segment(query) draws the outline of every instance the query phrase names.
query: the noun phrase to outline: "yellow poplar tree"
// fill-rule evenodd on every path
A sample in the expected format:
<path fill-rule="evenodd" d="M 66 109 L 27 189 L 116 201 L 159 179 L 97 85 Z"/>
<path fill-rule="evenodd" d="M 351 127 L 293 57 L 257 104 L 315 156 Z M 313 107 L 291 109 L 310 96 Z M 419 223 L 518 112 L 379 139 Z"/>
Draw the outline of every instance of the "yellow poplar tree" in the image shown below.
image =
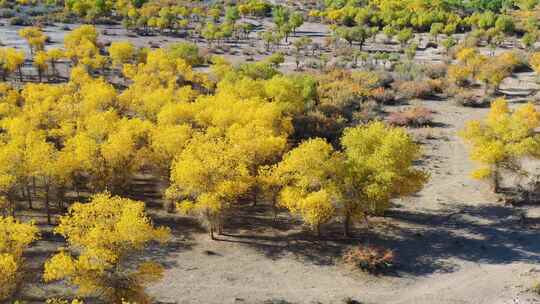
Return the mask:
<path fill-rule="evenodd" d="M 340 167 L 340 156 L 329 143 L 322 139 L 316 138 L 304 142 L 286 154 L 283 159 L 274 169 L 282 188 L 277 202 L 292 213 L 300 216 L 307 225 L 315 230 L 320 235 L 322 225 L 335 217 L 336 208 L 339 198 L 339 189 L 335 179 Z"/>
<path fill-rule="evenodd" d="M 47 57 L 48 57 L 51 69 L 51 73 L 53 77 L 56 77 L 58 72 L 56 66 L 57 68 L 58 61 L 64 57 L 66 53 L 62 50 L 58 48 L 51 48 L 46 51 Z"/>
<path fill-rule="evenodd" d="M 18 31 L 19 36 L 25 39 L 29 45 L 31 54 L 35 54 L 38 51 L 43 51 L 45 43 L 48 37 L 42 32 L 40 28 L 36 27 L 26 27 Z"/>
<path fill-rule="evenodd" d="M 37 51 L 34 56 L 33 60 L 33 64 L 36 68 L 38 72 L 39 82 L 42 82 L 42 78 L 44 73 L 46 73 L 49 67 L 48 62 L 49 62 L 49 58 L 46 52 L 44 51 Z"/>
<path fill-rule="evenodd" d="M 346 236 L 350 235 L 350 225 L 353 220 L 367 219 L 367 216 L 380 214 L 390 206 L 391 199 L 406 196 L 421 190 L 428 178 L 427 173 L 414 167 L 414 162 L 420 158 L 420 148 L 405 129 L 388 126 L 379 121 L 362 126 L 346 129 L 341 139 L 341 143 L 344 149 L 344 164 L 338 178 L 341 190 L 340 210 L 344 219 L 344 231 Z"/>
<path fill-rule="evenodd" d="M 151 242 L 156 241 L 162 243 L 167 242 L 170 237 L 169 229 L 161 227 L 157 228 L 153 227 L 150 218 L 145 214 L 143 202 L 136 201 L 111 195 L 107 193 L 101 193 L 93 196 L 89 203 L 76 203 L 71 206 L 67 214 L 61 218 L 55 232 L 64 236 L 68 244 L 68 248 L 62 250 L 45 262 L 44 281 L 65 280 L 78 287 L 78 292 L 82 295 L 101 295 L 109 303 L 120 303 L 124 300 L 140 303 L 151 303 L 144 292 L 144 284 L 161 279 L 162 273 L 162 268 L 159 264 L 151 262 L 136 263 L 138 267 L 129 266 L 128 257 L 142 250 Z"/>
<path fill-rule="evenodd" d="M 165 193 L 170 200 L 178 202 L 177 209 L 183 213 L 195 213 L 208 223 L 210 236 L 214 240 L 214 231 L 221 233 L 224 214 L 239 197 L 248 191 L 253 181 L 248 169 L 246 156 L 236 149 L 234 143 L 228 141 L 222 137 L 214 135 L 212 131 L 208 134 L 197 134 L 176 158 L 172 166 L 171 179 L 171 185 Z"/>
<path fill-rule="evenodd" d="M 19 222 L 12 217 L 0 217 L 0 300 L 7 300 L 15 291 L 20 278 L 21 267 L 23 262 L 22 254 L 25 249 L 34 241 L 38 239 L 39 231 L 37 227 L 31 223 L 29 224 Z"/>
<path fill-rule="evenodd" d="M 134 58 L 136 49 L 132 43 L 128 41 L 116 41 L 111 43 L 110 47 L 108 49 L 109 55 L 112 61 L 115 66 L 120 67 L 124 64 L 129 63 Z"/>
<path fill-rule="evenodd" d="M 25 60 L 25 56 L 23 51 L 17 50 L 13 48 L 0 48 L 0 69 L 2 72 L 2 77 L 5 82 L 7 76 L 17 71 L 19 75 L 19 79 L 22 83 L 22 70 L 21 68 Z"/>
<path fill-rule="evenodd" d="M 11 213 L 11 215 L 15 215 L 15 201 L 17 189 L 21 175 L 21 168 L 20 164 L 22 163 L 23 155 L 22 150 L 18 144 L 10 142 L 0 145 L 0 208 L 3 214 Z"/>
<path fill-rule="evenodd" d="M 105 57 L 99 54 L 99 50 L 97 40 L 99 35 L 96 29 L 93 25 L 83 25 L 68 33 L 64 39 L 65 55 L 72 60 L 73 64 L 81 63 L 88 68 L 94 68 L 94 69 L 102 67 L 105 63 Z"/>
<path fill-rule="evenodd" d="M 471 146 L 470 158 L 481 165 L 478 169 L 472 172 L 473 177 L 479 179 L 488 179 L 492 181 L 492 185 L 495 192 L 499 192 L 501 170 L 507 170 L 515 173 L 522 174 L 519 160 L 526 156 L 540 158 L 540 136 L 534 130 L 540 126 L 540 114 L 532 103 L 521 106 L 514 110 L 510 109 L 506 100 L 501 98 L 493 101 L 486 119 L 469 121 L 459 135 Z"/>

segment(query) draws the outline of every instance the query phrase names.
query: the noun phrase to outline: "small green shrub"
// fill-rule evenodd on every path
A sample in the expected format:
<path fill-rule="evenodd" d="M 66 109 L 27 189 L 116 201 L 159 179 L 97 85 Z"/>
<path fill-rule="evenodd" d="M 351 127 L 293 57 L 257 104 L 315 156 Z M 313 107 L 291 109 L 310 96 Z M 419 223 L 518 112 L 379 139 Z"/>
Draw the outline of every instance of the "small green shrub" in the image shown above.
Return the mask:
<path fill-rule="evenodd" d="M 0 10 L 0 18 L 11 18 L 15 16 L 15 12 L 13 10 L 9 9 L 4 9 Z"/>
<path fill-rule="evenodd" d="M 27 21 L 23 18 L 19 16 L 12 17 L 14 18 L 9 19 L 9 24 L 13 26 L 25 26 L 29 25 Z"/>

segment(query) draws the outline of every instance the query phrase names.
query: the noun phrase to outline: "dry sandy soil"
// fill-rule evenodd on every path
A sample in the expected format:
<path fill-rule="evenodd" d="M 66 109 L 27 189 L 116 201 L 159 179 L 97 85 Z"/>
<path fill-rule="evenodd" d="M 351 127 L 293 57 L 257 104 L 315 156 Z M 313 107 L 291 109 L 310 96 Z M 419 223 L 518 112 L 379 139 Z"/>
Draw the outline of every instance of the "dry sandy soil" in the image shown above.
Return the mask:
<path fill-rule="evenodd" d="M 487 185 L 470 179 L 469 174 L 474 165 L 468 158 L 466 147 L 456 134 L 467 120 L 481 118 L 488 110 L 459 107 L 448 100 L 414 102 L 436 110 L 434 128 L 411 130 L 423 143 L 425 158 L 420 165 L 431 172 L 431 181 L 418 195 L 396 203 L 384 218 L 373 219 L 370 230 L 357 226 L 355 239 L 342 239 L 338 225 L 326 228 L 324 238 L 319 240 L 303 230 L 299 223 L 282 213 L 275 222 L 266 207 L 262 205 L 243 207 L 226 227 L 226 234 L 217 241 L 210 241 L 204 230 L 192 219 L 169 215 L 152 207 L 160 205 L 155 184 L 142 180 L 137 188 L 145 198 L 155 216 L 156 223 L 169 225 L 174 230 L 174 239 L 167 247 L 149 249 L 148 256 L 159 260 L 166 265 L 165 277 L 161 282 L 148 288 L 148 292 L 160 303 L 202 303 L 206 304 L 247 303 L 343 303 L 346 297 L 362 303 L 402 303 L 435 304 L 439 303 L 502 304 L 538 303 L 529 289 L 540 277 L 540 208 L 533 206 L 507 207 L 490 193 Z M 395 272 L 382 276 L 370 276 L 356 272 L 340 263 L 340 256 L 348 246 L 367 242 L 391 248 L 397 252 L 398 264 Z M 28 283 L 17 297 L 34 303 L 55 295 L 64 295 L 69 288 L 61 284 L 43 284 L 40 279 L 41 263 L 62 241 L 47 231 L 43 240 L 29 252 Z M 505 81 L 501 91 L 515 96 L 515 104 L 537 88 L 533 74 L 522 73 Z M 21 45 L 21 41 L 3 27 L 0 39 L 8 45 Z M 418 56 L 434 60 L 434 56 L 419 51 Z M 301 31 L 322 33 L 319 29 L 311 30 L 307 24 Z M 53 35 L 53 41 L 59 42 L 63 34 Z M 526 222 L 521 221 L 521 214 L 526 214 Z M 163 43 L 164 38 L 151 38 Z M 121 37 L 106 38 L 116 40 Z"/>

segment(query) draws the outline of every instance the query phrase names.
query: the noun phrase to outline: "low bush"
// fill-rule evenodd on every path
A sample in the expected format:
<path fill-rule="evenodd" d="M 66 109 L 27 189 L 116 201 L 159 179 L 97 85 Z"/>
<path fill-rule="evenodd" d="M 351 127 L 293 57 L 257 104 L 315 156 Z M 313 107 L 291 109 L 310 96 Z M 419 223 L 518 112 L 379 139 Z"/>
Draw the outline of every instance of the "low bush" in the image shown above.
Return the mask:
<path fill-rule="evenodd" d="M 353 117 L 354 120 L 360 123 L 367 123 L 375 120 L 379 120 L 382 112 L 382 104 L 378 102 L 373 100 L 368 100 L 370 101 L 363 102 L 360 111 L 354 112 Z"/>
<path fill-rule="evenodd" d="M 400 99 L 405 99 L 405 100 L 418 98 L 423 99 L 432 97 L 436 94 L 442 92 L 442 81 L 438 80 L 429 80 L 425 81 L 405 81 L 399 82 L 394 85 L 395 90 L 399 96 Z"/>
<path fill-rule="evenodd" d="M 426 81 L 431 88 L 431 91 L 436 94 L 439 94 L 444 92 L 447 87 L 447 83 L 444 79 L 438 78 L 440 79 L 429 79 Z"/>
<path fill-rule="evenodd" d="M 12 17 L 14 18 L 9 19 L 9 24 L 13 26 L 26 26 L 31 25 L 25 19 L 19 16 Z"/>
<path fill-rule="evenodd" d="M 387 119 L 388 123 L 395 126 L 407 126 L 409 123 L 409 117 L 406 112 L 394 112 L 390 114 Z"/>
<path fill-rule="evenodd" d="M 469 67 L 456 64 L 455 64 L 448 66 L 447 74 L 447 78 L 449 82 L 457 86 L 464 87 L 470 85 L 471 80 L 473 72 L 472 68 Z"/>
<path fill-rule="evenodd" d="M 394 266 L 395 258 L 394 252 L 391 250 L 370 245 L 353 247 L 344 253 L 343 258 L 344 263 L 348 264 L 370 273 L 378 273 L 389 269 Z"/>
<path fill-rule="evenodd" d="M 386 89 L 383 87 L 379 87 L 374 89 L 370 91 L 370 97 L 378 103 L 386 105 L 390 105 L 395 103 L 396 99 L 395 92 L 390 89 Z"/>
<path fill-rule="evenodd" d="M 405 61 L 396 65 L 394 69 L 396 79 L 405 82 L 422 79 L 424 75 L 424 66 L 413 61 Z"/>
<path fill-rule="evenodd" d="M 388 123 L 395 126 L 410 126 L 417 127 L 430 125 L 433 121 L 433 111 L 425 107 L 418 106 L 408 110 L 398 112 L 394 112 L 389 115 L 387 119 Z"/>
<path fill-rule="evenodd" d="M 9 9 L 4 9 L 0 10 L 0 18 L 11 18 L 15 16 L 15 12 L 13 10 Z"/>
<path fill-rule="evenodd" d="M 426 66 L 425 71 L 425 76 L 432 79 L 438 79 L 445 78 L 446 76 L 447 71 L 448 67 L 446 64 L 442 63 L 440 64 L 433 64 Z"/>
<path fill-rule="evenodd" d="M 474 91 L 459 88 L 457 89 L 449 90 L 453 96 L 454 102 L 458 105 L 468 107 L 484 107 L 488 105 L 490 100 L 486 99 L 476 95 Z"/>

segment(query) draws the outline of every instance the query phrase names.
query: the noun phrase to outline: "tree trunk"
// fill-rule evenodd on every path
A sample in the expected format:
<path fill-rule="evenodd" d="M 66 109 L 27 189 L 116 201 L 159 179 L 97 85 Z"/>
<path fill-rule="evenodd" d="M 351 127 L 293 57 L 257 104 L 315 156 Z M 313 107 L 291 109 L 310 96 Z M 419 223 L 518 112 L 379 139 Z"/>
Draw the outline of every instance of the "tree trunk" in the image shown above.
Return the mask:
<path fill-rule="evenodd" d="M 36 190 L 37 189 L 36 182 L 36 178 L 34 177 L 32 177 L 32 189 L 34 197 L 37 197 Z"/>
<path fill-rule="evenodd" d="M 223 235 L 223 221 L 221 217 L 218 220 L 218 224 L 217 222 L 218 228 L 217 226 L 218 231 L 218 235 Z"/>
<path fill-rule="evenodd" d="M 32 210 L 33 208 L 32 194 L 30 188 L 31 187 L 27 185 L 25 188 L 26 188 L 26 196 L 28 204 L 29 209 Z"/>
<path fill-rule="evenodd" d="M 77 201 L 80 201 L 81 199 L 80 190 L 78 185 L 78 181 L 76 179 L 78 178 L 75 176 L 73 176 L 74 180 L 73 185 L 74 191 L 76 192 L 77 196 Z"/>
<path fill-rule="evenodd" d="M 364 218 L 366 226 L 366 227 L 369 231 L 370 225 L 368 215 L 365 215 Z"/>
<path fill-rule="evenodd" d="M 14 219 L 16 215 L 15 213 L 16 211 L 16 207 L 15 202 L 8 193 L 7 197 L 10 207 L 11 215 Z"/>
<path fill-rule="evenodd" d="M 351 220 L 351 216 L 350 212 L 347 211 L 345 215 L 344 224 L 344 236 L 348 238 L 351 237 L 350 228 Z"/>
<path fill-rule="evenodd" d="M 47 224 L 50 225 L 52 224 L 51 219 L 51 214 L 49 198 L 49 185 L 45 185 L 45 196 L 44 200 L 47 216 Z"/>
<path fill-rule="evenodd" d="M 500 182 L 499 169 L 496 165 L 493 171 L 493 192 L 495 193 L 499 193 L 500 189 Z"/>
<path fill-rule="evenodd" d="M 52 77 L 53 80 L 57 79 L 56 78 L 57 70 L 56 72 L 55 61 L 53 60 L 51 60 Z"/>
<path fill-rule="evenodd" d="M 62 186 L 60 186 L 57 188 L 57 192 L 58 206 L 59 210 L 64 210 L 65 191 L 65 188 Z"/>
<path fill-rule="evenodd" d="M 257 187 L 254 187 L 251 194 L 252 194 L 252 198 L 253 202 L 252 203 L 252 207 L 255 207 L 257 205 L 258 201 L 258 191 Z"/>

